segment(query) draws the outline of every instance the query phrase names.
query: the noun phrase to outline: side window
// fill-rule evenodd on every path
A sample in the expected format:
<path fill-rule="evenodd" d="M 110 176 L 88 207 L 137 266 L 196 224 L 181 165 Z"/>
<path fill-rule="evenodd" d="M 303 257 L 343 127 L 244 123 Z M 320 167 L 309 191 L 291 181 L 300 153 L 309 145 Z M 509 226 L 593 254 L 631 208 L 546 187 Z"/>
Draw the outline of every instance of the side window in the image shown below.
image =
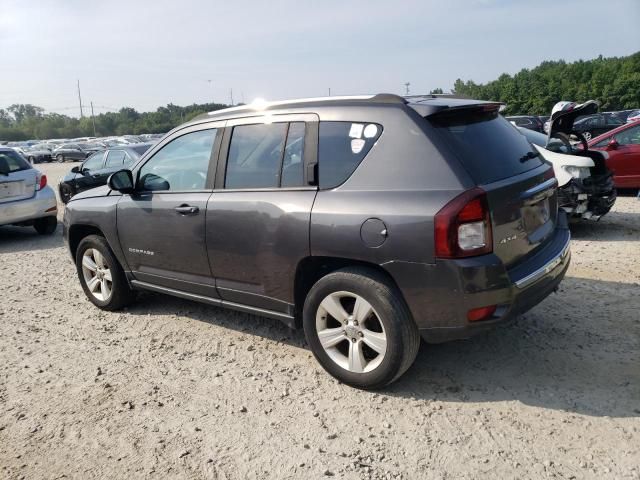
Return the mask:
<path fill-rule="evenodd" d="M 225 181 L 225 188 L 273 188 L 279 185 L 280 170 L 288 123 L 274 123 L 272 124 L 258 124 L 237 126 L 233 128 L 226 168 Z"/>
<path fill-rule="evenodd" d="M 97 170 L 102 168 L 103 162 L 104 152 L 99 152 L 92 155 L 83 163 L 82 168 L 84 170 Z"/>
<path fill-rule="evenodd" d="M 640 145 L 640 125 L 634 127 L 626 129 L 621 132 L 617 133 L 615 137 L 619 145 Z"/>
<path fill-rule="evenodd" d="M 345 182 L 351 175 L 370 150 L 382 133 L 382 125 L 367 123 L 335 122 L 320 122 L 319 131 L 319 184 L 322 189 L 333 188 Z"/>
<path fill-rule="evenodd" d="M 303 161 L 305 130 L 305 122 L 292 122 L 289 127 L 282 165 L 281 183 L 281 187 L 296 187 L 303 186 L 304 182 L 304 172 Z"/>
<path fill-rule="evenodd" d="M 142 167 L 139 174 L 139 184 L 143 190 L 152 191 L 182 191 L 201 190 L 205 188 L 206 179 L 217 129 L 209 129 L 189 133 L 179 137 L 164 146 L 149 159 Z"/>
<path fill-rule="evenodd" d="M 110 150 L 107 154 L 107 156 L 105 164 L 105 168 L 111 168 L 121 166 L 124 162 L 125 156 L 125 152 L 122 150 Z"/>

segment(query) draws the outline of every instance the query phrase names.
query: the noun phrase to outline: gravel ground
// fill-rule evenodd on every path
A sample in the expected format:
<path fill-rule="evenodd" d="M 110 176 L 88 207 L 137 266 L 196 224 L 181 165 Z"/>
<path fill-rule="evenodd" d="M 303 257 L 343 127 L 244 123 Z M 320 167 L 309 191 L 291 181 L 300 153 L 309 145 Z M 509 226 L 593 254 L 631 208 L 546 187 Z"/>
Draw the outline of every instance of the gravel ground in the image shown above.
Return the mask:
<path fill-rule="evenodd" d="M 400 381 L 378 394 L 359 391 L 337 383 L 320 369 L 306 348 L 302 332 L 292 332 L 278 322 L 158 295 L 146 294 L 130 310 L 114 313 L 101 312 L 85 299 L 58 228 L 54 237 L 39 237 L 30 229 L 0 227 L 0 478 L 205 478 L 209 479 L 318 478 L 376 479 L 385 478 L 640 478 L 640 201 L 629 196 L 619 198 L 613 212 L 597 223 L 574 225 L 573 262 L 561 289 L 512 325 L 469 340 L 434 346 L 423 345 L 416 362 Z M 52 184 L 72 165 L 41 165 Z"/>

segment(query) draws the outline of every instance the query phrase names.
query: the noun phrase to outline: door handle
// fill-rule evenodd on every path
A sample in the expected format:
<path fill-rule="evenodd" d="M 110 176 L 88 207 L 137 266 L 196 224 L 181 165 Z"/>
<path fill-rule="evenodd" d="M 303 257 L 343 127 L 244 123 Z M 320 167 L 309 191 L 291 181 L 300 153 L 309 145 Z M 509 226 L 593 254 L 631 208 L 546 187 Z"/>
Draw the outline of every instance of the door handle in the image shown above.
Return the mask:
<path fill-rule="evenodd" d="M 182 205 L 175 208 L 176 212 L 182 215 L 193 215 L 198 213 L 200 208 L 196 206 Z"/>

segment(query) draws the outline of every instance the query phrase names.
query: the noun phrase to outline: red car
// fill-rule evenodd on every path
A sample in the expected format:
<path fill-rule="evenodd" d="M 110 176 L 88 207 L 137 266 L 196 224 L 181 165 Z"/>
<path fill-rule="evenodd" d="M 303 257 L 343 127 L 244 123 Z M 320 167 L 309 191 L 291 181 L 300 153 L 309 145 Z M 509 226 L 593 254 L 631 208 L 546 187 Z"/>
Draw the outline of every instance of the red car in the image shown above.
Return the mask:
<path fill-rule="evenodd" d="M 607 167 L 614 173 L 614 183 L 617 188 L 640 188 L 640 122 L 633 122 L 614 129 L 591 140 L 588 143 L 590 149 L 605 151 L 608 153 L 609 157 L 607 161 Z"/>

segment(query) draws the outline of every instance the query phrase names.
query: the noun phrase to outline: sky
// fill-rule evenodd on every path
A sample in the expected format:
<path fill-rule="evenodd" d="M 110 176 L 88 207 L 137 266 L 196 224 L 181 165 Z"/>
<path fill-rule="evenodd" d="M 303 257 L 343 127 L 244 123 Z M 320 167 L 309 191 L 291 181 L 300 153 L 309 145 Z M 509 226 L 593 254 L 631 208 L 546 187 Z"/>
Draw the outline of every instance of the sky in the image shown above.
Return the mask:
<path fill-rule="evenodd" d="M 640 50 L 640 0 L 367 0 L 269 0 L 261 1 L 239 0 L 128 0 L 0 0 L 0 109 L 15 103 L 32 103 L 53 112 L 79 116 L 76 81 L 80 81 L 83 104 L 94 103 L 96 114 L 126 106 L 145 112 L 170 103 L 181 105 L 212 102 L 229 103 L 232 89 L 234 102 L 250 102 L 256 98 L 272 100 L 335 94 L 404 93 L 406 81 L 412 94 L 426 93 L 435 88 L 451 89 L 457 77 L 481 83 L 534 66 L 545 60 L 574 60 L 627 55 Z"/>

